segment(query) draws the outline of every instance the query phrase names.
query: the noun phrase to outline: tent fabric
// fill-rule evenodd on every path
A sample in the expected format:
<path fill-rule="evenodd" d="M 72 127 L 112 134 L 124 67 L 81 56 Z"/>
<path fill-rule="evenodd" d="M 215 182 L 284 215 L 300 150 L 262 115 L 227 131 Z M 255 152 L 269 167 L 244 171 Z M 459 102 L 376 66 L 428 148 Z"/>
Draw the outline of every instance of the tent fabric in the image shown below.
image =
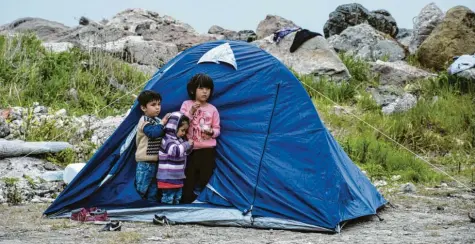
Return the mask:
<path fill-rule="evenodd" d="M 211 103 L 219 110 L 221 121 L 221 134 L 217 141 L 217 166 L 208 185 L 198 197 L 198 201 L 222 208 L 231 208 L 255 219 L 266 220 L 292 221 L 338 232 L 341 222 L 364 216 L 376 214 L 377 209 L 387 202 L 368 179 L 350 159 L 323 124 L 312 101 L 299 81 L 285 65 L 268 53 L 252 44 L 242 42 L 221 40 L 198 45 L 184 51 L 169 62 L 154 75 L 144 88 L 159 92 L 163 98 L 161 116 L 169 112 L 178 111 L 183 101 L 187 100 L 186 84 L 192 76 L 198 73 L 206 73 L 214 79 L 215 87 Z M 126 144 L 127 139 L 134 135 L 134 129 L 142 113 L 136 102 L 129 114 L 112 135 L 94 155 L 83 169 L 44 213 L 52 216 L 81 207 L 97 207 L 133 213 L 132 209 L 158 209 L 167 207 L 141 199 L 134 186 L 136 163 L 134 157 L 135 143 Z M 209 51 L 222 45 L 230 45 L 232 57 L 227 56 L 225 60 L 236 60 L 236 65 L 223 62 L 197 62 Z M 204 215 L 202 222 L 206 222 L 208 215 Z"/>

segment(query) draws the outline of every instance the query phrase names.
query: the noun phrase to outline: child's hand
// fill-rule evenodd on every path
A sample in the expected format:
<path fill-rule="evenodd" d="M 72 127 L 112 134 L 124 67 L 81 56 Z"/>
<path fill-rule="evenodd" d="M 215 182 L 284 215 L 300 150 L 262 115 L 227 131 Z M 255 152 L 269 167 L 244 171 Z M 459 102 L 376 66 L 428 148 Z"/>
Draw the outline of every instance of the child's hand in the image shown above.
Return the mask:
<path fill-rule="evenodd" d="M 171 115 L 171 113 L 168 113 L 163 117 L 162 122 L 163 125 L 167 124 L 168 121 Z"/>
<path fill-rule="evenodd" d="M 190 112 L 191 115 L 195 115 L 194 114 L 198 109 L 200 106 L 200 104 L 197 100 L 192 106 Z"/>
<path fill-rule="evenodd" d="M 191 139 L 188 140 L 189 144 L 193 146 L 194 145 L 194 141 Z"/>

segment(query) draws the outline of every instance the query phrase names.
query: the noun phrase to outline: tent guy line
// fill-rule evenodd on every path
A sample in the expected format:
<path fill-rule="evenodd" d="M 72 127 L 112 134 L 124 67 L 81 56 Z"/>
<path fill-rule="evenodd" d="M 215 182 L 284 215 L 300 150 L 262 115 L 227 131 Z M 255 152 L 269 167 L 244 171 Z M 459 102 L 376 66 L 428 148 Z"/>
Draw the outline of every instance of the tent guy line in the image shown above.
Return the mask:
<path fill-rule="evenodd" d="M 362 119 L 350 111 L 349 111 L 330 98 L 326 96 L 314 88 L 310 86 L 304 82 L 301 83 L 313 91 L 317 93 L 334 104 L 343 108 L 345 111 L 347 113 L 354 117 L 368 126 L 393 142 L 397 145 L 406 150 L 412 154 L 417 158 L 439 171 L 446 175 L 452 179 L 460 185 L 471 191 L 472 189 L 458 180 L 454 177 L 435 165 L 431 163 L 413 151 L 409 149 L 392 138 L 383 132 L 367 122 Z"/>

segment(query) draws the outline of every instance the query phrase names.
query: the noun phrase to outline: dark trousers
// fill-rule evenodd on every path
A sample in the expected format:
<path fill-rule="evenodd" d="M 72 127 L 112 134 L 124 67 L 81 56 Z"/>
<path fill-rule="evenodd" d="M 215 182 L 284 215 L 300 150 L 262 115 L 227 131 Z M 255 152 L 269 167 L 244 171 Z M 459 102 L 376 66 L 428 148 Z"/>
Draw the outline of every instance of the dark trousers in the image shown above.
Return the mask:
<path fill-rule="evenodd" d="M 185 172 L 186 178 L 184 182 L 182 201 L 182 203 L 191 203 L 198 197 L 194 192 L 195 189 L 203 190 L 208 183 L 211 177 L 216 166 L 215 157 L 215 148 L 207 148 L 203 149 L 194 150 L 188 157 L 187 166 Z"/>

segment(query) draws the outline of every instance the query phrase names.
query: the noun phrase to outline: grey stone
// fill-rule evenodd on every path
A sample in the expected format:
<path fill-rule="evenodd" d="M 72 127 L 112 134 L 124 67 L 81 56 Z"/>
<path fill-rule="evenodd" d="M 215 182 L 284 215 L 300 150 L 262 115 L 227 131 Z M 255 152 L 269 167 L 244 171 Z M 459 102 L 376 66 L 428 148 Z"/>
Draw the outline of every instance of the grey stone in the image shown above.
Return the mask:
<path fill-rule="evenodd" d="M 287 66 L 291 68 L 296 72 L 303 75 L 312 75 L 320 77 L 326 77 L 338 81 L 349 79 L 350 75 L 349 72 L 335 51 L 329 47 L 328 42 L 321 36 L 315 37 L 307 41 L 294 52 L 291 54 L 289 50 L 295 36 L 295 33 L 291 33 L 280 41 L 278 45 L 272 41 L 272 36 L 253 42 L 254 44 L 268 52 L 281 61 Z"/>
<path fill-rule="evenodd" d="M 400 189 L 402 191 L 400 192 L 407 193 L 416 193 L 417 189 L 415 185 L 412 183 L 405 183 L 407 184 L 403 184 Z"/>
<path fill-rule="evenodd" d="M 50 39 L 56 35 L 69 30 L 70 28 L 60 23 L 39 18 L 33 18 L 30 17 L 18 19 L 9 24 L 4 25 L 0 27 L 0 33 L 18 33 L 29 32 L 31 31 L 37 35 L 40 39 L 45 41 Z"/>
<path fill-rule="evenodd" d="M 280 16 L 274 15 L 267 15 L 265 19 L 259 22 L 258 26 L 256 30 L 256 33 L 259 39 L 264 38 L 283 28 L 292 27 L 298 27 L 295 23 L 290 20 L 284 18 Z"/>
<path fill-rule="evenodd" d="M 46 50 L 56 53 L 65 52 L 69 50 L 74 47 L 74 44 L 67 42 L 45 42 L 47 43 L 42 43 L 42 46 L 45 47 Z"/>
<path fill-rule="evenodd" d="M 414 21 L 414 27 L 413 36 L 410 43 L 409 48 L 409 53 L 414 54 L 422 43 L 429 37 L 432 32 L 442 21 L 444 17 L 444 14 L 440 8 L 434 3 L 430 3 L 424 7 Z"/>
<path fill-rule="evenodd" d="M 395 40 L 388 39 L 368 24 L 361 24 L 356 26 L 350 27 L 345 30 L 339 35 L 335 35 L 329 38 L 328 41 L 332 47 L 339 51 L 343 51 L 348 54 L 353 55 L 357 58 L 361 58 L 366 60 L 375 61 L 379 59 L 387 59 L 391 61 L 401 60 L 405 58 L 405 51 Z"/>
<path fill-rule="evenodd" d="M 72 145 L 66 142 L 26 142 L 18 140 L 9 141 L 0 139 L 0 158 L 15 157 L 25 155 L 36 155 L 48 153 L 56 153 L 72 147 Z"/>
<path fill-rule="evenodd" d="M 397 25 L 395 20 L 388 11 L 384 10 L 378 10 L 370 12 L 364 7 L 360 4 L 356 3 L 351 3 L 338 6 L 335 11 L 331 12 L 329 16 L 329 20 L 325 23 L 324 30 L 325 37 L 328 38 L 334 35 L 338 35 L 348 28 L 352 26 L 356 26 L 362 24 L 368 24 L 379 31 L 383 32 L 390 35 L 390 36 L 394 37 L 398 34 L 398 30 Z"/>
<path fill-rule="evenodd" d="M 402 97 L 398 97 L 395 101 L 382 108 L 382 112 L 385 114 L 391 114 L 401 112 L 405 112 L 409 110 L 414 107 L 417 103 L 417 98 L 413 95 L 409 93 L 405 93 Z"/>
<path fill-rule="evenodd" d="M 437 75 L 418 68 L 414 67 L 403 61 L 391 62 L 386 62 L 378 60 L 378 61 L 370 63 L 371 70 L 380 76 L 380 85 L 393 85 L 403 87 L 408 84 L 414 81 L 419 80 L 436 77 Z"/>

